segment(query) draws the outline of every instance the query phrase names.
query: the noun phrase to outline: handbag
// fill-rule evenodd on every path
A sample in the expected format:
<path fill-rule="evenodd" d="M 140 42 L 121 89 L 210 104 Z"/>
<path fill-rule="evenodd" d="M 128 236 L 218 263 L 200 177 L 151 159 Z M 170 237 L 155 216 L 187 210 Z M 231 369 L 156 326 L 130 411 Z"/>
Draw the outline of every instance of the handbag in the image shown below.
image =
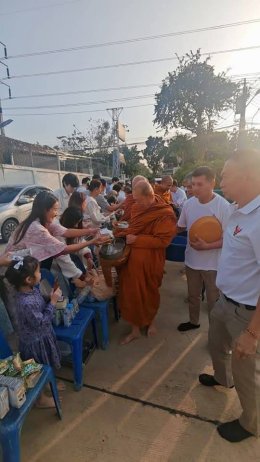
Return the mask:
<path fill-rule="evenodd" d="M 114 273 L 113 278 L 111 274 L 112 279 L 112 283 L 110 287 L 106 282 L 106 280 L 102 270 L 98 269 L 99 270 L 91 270 L 91 276 L 92 274 L 93 281 L 91 289 L 91 294 L 99 301 L 109 299 L 115 296 L 116 290 L 115 291 L 116 278 L 117 276 L 115 272 Z"/>

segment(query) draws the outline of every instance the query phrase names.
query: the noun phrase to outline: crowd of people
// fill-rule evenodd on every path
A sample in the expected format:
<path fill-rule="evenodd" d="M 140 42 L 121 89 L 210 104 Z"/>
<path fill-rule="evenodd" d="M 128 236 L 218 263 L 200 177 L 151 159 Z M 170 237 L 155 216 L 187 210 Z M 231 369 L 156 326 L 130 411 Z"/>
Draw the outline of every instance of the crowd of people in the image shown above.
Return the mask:
<path fill-rule="evenodd" d="M 40 279 L 40 268 L 52 269 L 55 265 L 79 290 L 88 284 L 88 273 L 95 264 L 97 258 L 95 250 L 105 241 L 100 229 L 112 228 L 115 238 L 123 238 L 130 250 L 128 258 L 118 270 L 118 304 L 123 319 L 129 323 L 130 330 L 120 343 L 125 345 L 139 338 L 143 330 L 149 337 L 156 334 L 156 317 L 160 303 L 160 289 L 165 269 L 165 252 L 177 233 L 187 232 L 188 237 L 185 258 L 185 269 L 188 293 L 189 320 L 180 324 L 177 330 L 184 332 L 200 328 L 201 289 L 205 288 L 209 318 L 209 348 L 215 375 L 201 374 L 198 379 L 202 385 L 210 387 L 217 385 L 236 389 L 244 412 L 239 419 L 219 425 L 218 433 L 229 442 L 238 442 L 253 435 L 260 436 L 260 245 L 260 152 L 246 150 L 235 152 L 223 167 L 221 185 L 226 199 L 215 192 L 215 174 L 211 168 L 206 166 L 199 167 L 185 177 L 181 188 L 172 176 L 164 176 L 159 183 L 139 175 L 124 184 L 116 176 L 110 185 L 97 174 L 92 178 L 83 178 L 81 186 L 76 175 L 71 173 L 64 175 L 61 188 L 53 192 L 42 192 L 35 198 L 31 213 L 18 227 L 13 234 L 0 261 L 0 265 L 8 267 L 5 276 L 5 287 L 15 287 L 14 298 L 10 298 L 11 289 L 1 291 L 5 307 L 5 326 L 13 326 L 19 337 L 19 347 L 23 358 L 34 357 L 38 361 L 59 367 L 60 359 L 51 324 L 56 300 L 60 294 L 57 290 L 52 293 L 50 302 L 46 303 L 36 287 Z M 215 217 L 221 225 L 222 235 L 215 241 L 208 242 L 199 236 L 189 239 L 189 232 L 193 224 L 202 217 Z M 15 252 L 30 248 L 30 256 L 16 257 Z M 41 406 L 46 405 L 46 397 L 42 397 Z M 120 222 L 127 222 L 125 227 L 118 226 Z"/>

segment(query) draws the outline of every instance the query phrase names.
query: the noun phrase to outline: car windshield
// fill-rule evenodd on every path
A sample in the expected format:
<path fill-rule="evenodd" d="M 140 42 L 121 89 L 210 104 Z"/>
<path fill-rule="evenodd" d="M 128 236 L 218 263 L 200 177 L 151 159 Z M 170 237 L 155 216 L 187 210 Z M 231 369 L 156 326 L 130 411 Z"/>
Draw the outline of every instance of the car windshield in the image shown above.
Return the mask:
<path fill-rule="evenodd" d="M 23 188 L 21 187 L 0 187 L 0 202 L 1 204 L 5 204 L 11 202 L 16 196 Z"/>

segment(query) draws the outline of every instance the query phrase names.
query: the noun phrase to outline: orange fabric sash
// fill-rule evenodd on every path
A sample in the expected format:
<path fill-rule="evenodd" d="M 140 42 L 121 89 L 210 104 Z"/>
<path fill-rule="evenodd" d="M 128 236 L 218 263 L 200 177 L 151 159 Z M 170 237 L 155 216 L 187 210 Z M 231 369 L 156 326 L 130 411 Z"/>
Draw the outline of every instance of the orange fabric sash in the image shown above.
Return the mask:
<path fill-rule="evenodd" d="M 164 218 L 170 215 L 176 222 L 176 218 L 172 209 L 172 207 L 164 202 L 161 197 L 155 195 L 155 201 L 150 207 L 145 209 L 137 204 L 132 207 L 132 213 L 131 218 L 128 229 L 126 234 L 133 234 L 135 235 L 139 233 L 148 225 L 154 222 L 154 221 L 166 219 Z"/>

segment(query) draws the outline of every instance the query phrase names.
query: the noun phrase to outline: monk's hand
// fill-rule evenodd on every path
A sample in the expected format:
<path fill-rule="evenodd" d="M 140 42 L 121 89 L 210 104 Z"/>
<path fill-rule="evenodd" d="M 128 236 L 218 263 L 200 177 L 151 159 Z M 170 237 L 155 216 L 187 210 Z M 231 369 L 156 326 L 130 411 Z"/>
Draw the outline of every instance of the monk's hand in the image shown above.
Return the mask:
<path fill-rule="evenodd" d="M 249 332 L 245 331 L 237 338 L 234 344 L 234 347 L 233 352 L 238 359 L 244 359 L 250 356 L 255 355 L 257 350 L 258 340 L 253 337 Z"/>
<path fill-rule="evenodd" d="M 196 240 L 194 241 L 190 241 L 190 244 L 193 249 L 198 250 L 208 250 L 209 248 L 208 243 L 202 239 L 196 236 Z"/>
<path fill-rule="evenodd" d="M 138 237 L 132 234 L 128 234 L 126 237 L 126 243 L 129 244 L 133 244 L 136 240 L 137 238 Z"/>

